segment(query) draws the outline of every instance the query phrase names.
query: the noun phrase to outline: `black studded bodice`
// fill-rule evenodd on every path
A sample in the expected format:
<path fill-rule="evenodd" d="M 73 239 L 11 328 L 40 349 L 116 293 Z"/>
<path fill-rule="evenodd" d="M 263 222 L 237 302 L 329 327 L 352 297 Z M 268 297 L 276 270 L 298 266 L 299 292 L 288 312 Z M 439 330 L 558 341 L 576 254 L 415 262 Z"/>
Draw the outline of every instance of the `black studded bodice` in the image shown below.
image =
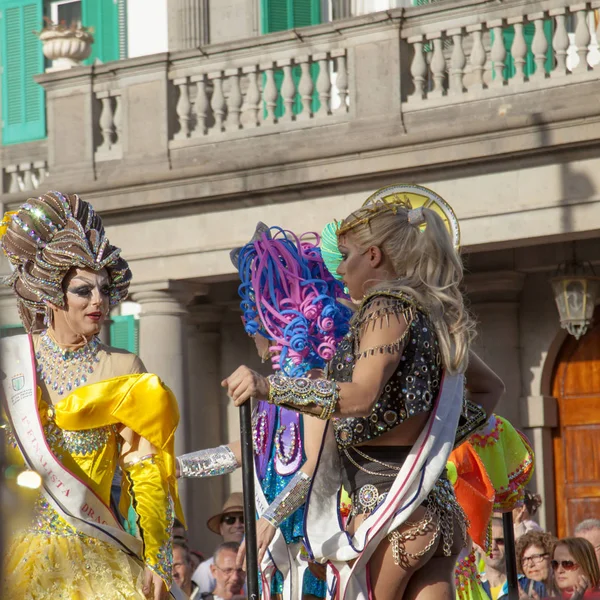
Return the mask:
<path fill-rule="evenodd" d="M 442 361 L 436 333 L 425 312 L 406 296 L 396 292 L 376 293 L 364 300 L 358 316 L 375 303 L 384 304 L 385 308 L 375 311 L 381 319 L 390 314 L 403 315 L 408 325 L 408 332 L 397 369 L 387 383 L 368 417 L 337 418 L 333 420 L 336 441 L 340 448 L 362 444 L 383 434 L 412 416 L 430 411 L 439 390 L 442 373 Z M 360 327 L 360 319 L 339 344 L 335 355 L 328 365 L 327 374 L 328 378 L 338 382 L 350 382 L 357 358 L 358 338 Z"/>

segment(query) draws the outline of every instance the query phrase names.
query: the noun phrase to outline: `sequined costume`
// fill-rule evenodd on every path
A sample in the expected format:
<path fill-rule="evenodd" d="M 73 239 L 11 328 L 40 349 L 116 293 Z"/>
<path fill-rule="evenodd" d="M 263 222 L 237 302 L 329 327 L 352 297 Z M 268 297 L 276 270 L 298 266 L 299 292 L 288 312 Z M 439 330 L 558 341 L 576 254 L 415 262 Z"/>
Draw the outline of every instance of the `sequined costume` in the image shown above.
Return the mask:
<path fill-rule="evenodd" d="M 176 399 L 156 375 L 148 374 L 136 355 L 105 346 L 94 336 L 109 310 L 127 297 L 132 274 L 119 249 L 109 243 L 100 217 L 90 204 L 75 195 L 53 191 L 36 198 L 29 198 L 18 210 L 5 214 L 0 225 L 0 242 L 11 268 L 11 274 L 0 281 L 12 288 L 26 334 L 0 339 L 0 385 L 14 465 L 20 452 L 28 470 L 37 473 L 41 485 L 31 525 L 12 534 L 5 556 L 0 596 L 4 600 L 144 600 L 141 577 L 145 568 L 153 572 L 153 584 L 171 588 L 171 527 L 174 513 L 183 520 L 175 476 L 174 435 L 179 417 Z M 123 471 L 120 513 L 125 516 L 132 505 L 136 514 L 138 538 L 124 530 L 120 519 L 110 507 L 111 485 L 119 462 Z M 59 344 L 55 335 L 65 335 L 66 328 L 83 342 L 68 349 Z M 90 273 L 93 280 L 71 288 L 70 282 L 81 277 L 82 273 Z M 66 311 L 61 322 L 58 311 Z M 99 323 L 96 328 L 86 318 Z"/>
<path fill-rule="evenodd" d="M 141 579 L 144 566 L 149 566 L 170 586 L 171 580 L 170 531 L 174 507 L 181 517 L 174 473 L 173 436 L 178 420 L 177 406 L 173 397 L 156 376 L 139 372 L 144 368 L 134 355 L 99 345 L 98 366 L 89 377 L 91 383 L 56 401 L 57 392 L 48 389 L 42 379 L 38 388 L 38 411 L 48 445 L 57 459 L 108 504 L 112 482 L 123 440 L 119 432 L 123 424 L 153 443 L 158 453 L 125 468 L 121 511 L 126 513 L 132 497 L 144 545 L 143 557 L 130 556 L 117 547 L 84 534 L 63 519 L 41 494 L 36 502 L 33 521 L 26 530 L 15 535 L 6 551 L 1 596 L 4 600 L 113 599 L 142 600 Z M 14 438 L 9 434 L 9 449 L 15 463 L 19 452 Z M 157 509 L 162 513 L 157 524 L 148 525 L 148 519 Z M 140 406 L 144 406 L 145 419 L 140 418 Z M 40 337 L 34 335 L 37 346 Z"/>

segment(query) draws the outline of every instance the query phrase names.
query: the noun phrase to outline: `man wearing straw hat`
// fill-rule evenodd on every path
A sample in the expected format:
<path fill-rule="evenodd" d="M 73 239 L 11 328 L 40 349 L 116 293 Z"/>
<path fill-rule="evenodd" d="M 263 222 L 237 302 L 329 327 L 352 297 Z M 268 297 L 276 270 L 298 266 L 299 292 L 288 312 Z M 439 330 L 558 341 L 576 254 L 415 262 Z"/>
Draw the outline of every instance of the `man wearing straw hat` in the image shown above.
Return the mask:
<path fill-rule="evenodd" d="M 223 542 L 232 542 L 241 543 L 244 535 L 243 496 L 241 492 L 236 492 L 231 494 L 223 506 L 221 512 L 211 517 L 207 522 L 208 529 L 221 536 Z M 201 563 L 192 576 L 192 581 L 198 586 L 200 595 L 206 593 L 214 592 L 216 581 L 211 572 L 210 566 L 214 563 L 214 557 L 211 558 Z"/>

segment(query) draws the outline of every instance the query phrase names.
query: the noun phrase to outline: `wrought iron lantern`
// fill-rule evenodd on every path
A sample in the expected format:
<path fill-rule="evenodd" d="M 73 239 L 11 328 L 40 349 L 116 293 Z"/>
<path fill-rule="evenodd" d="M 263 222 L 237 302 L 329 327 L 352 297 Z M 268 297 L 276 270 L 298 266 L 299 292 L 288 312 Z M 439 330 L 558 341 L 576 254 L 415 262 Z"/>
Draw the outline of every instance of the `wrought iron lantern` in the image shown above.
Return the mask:
<path fill-rule="evenodd" d="M 592 321 L 595 307 L 600 297 L 600 277 L 596 276 L 592 266 L 588 263 L 584 264 L 573 261 L 561 265 L 555 275 L 550 281 L 553 289 L 555 300 L 559 313 L 561 326 L 577 339 L 584 335 L 588 329 Z"/>

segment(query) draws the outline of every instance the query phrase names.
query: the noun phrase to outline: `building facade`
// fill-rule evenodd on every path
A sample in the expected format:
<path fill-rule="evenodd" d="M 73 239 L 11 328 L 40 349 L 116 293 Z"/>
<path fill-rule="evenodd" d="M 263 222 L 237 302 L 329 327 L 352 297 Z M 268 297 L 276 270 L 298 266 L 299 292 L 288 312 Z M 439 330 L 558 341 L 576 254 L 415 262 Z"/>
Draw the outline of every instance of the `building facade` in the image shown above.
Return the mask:
<path fill-rule="evenodd" d="M 77 192 L 103 214 L 111 241 L 122 248 L 134 274 L 130 300 L 114 318 L 108 334 L 114 343 L 138 350 L 148 369 L 161 375 L 179 398 L 182 419 L 177 441 L 179 452 L 218 445 L 239 436 L 237 413 L 220 389 L 220 381 L 240 364 L 262 368 L 240 322 L 236 277 L 228 251 L 248 241 L 258 220 L 299 231 L 319 231 L 327 221 L 354 211 L 373 190 L 393 182 L 416 182 L 432 188 L 450 202 L 460 219 L 466 267 L 466 293 L 479 324 L 476 348 L 505 380 L 507 391 L 498 410 L 531 438 L 538 464 L 531 487 L 543 495 L 541 525 L 564 535 L 582 518 L 600 515 L 600 330 L 597 325 L 578 341 L 562 330 L 549 281 L 561 263 L 572 261 L 594 265 L 600 263 L 600 70 L 597 37 L 599 1 L 539 0 L 441 0 L 435 3 L 417 2 L 266 0 L 119 0 L 99 3 L 113 8 L 93 64 L 45 73 L 42 55 L 12 49 L 13 55 L 35 57 L 38 66 L 19 75 L 41 97 L 39 113 L 20 111 L 21 118 L 43 113 L 43 127 L 27 139 L 4 118 L 0 154 L 0 191 L 4 209 L 11 209 L 30 195 L 49 189 Z M 238 474 L 226 480 L 184 482 L 183 494 L 194 546 L 209 550 L 216 541 L 203 525 L 231 489 L 242 486 Z M 0 321 L 5 335 L 17 330 L 16 310 L 8 291 L 0 292 Z M 36 5 L 36 16 L 54 9 L 52 3 L 0 0 L 4 25 L 10 8 Z M 2 62 L 3 115 L 8 114 L 7 70 L 12 63 Z M 93 8 L 81 0 L 82 15 Z"/>

